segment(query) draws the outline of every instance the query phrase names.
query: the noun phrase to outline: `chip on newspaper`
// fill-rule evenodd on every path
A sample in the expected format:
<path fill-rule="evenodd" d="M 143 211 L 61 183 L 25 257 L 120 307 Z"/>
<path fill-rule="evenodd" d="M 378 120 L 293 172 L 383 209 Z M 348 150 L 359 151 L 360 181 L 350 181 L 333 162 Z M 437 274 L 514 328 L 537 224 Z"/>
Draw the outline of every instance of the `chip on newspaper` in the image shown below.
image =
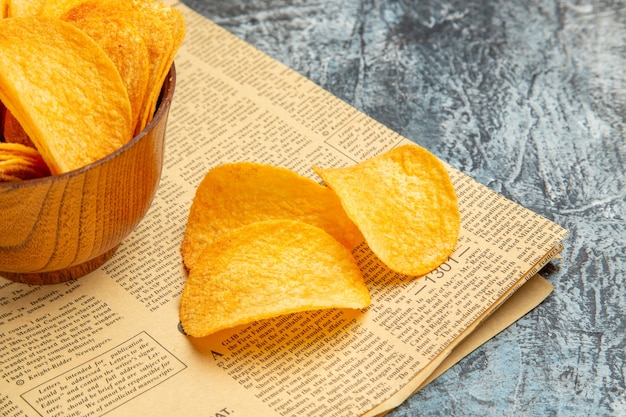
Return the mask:
<path fill-rule="evenodd" d="M 348 248 L 352 249 L 363 240 L 356 226 L 346 215 L 337 196 L 327 187 L 287 169 L 264 164 L 245 162 L 238 162 L 217 166 L 208 172 L 197 189 L 190 211 L 182 247 L 183 260 L 187 268 L 191 270 L 204 249 L 222 233 L 244 225 L 258 221 L 276 219 L 286 219 L 299 220 L 320 227 Z"/>
<path fill-rule="evenodd" d="M 0 100 L 7 109 L 4 113 L 3 133 L 5 142 L 22 143 L 37 149 L 53 175 L 74 170 L 104 157 L 117 150 L 145 128 L 152 119 L 163 83 L 185 34 L 185 23 L 181 12 L 156 0 L 29 0 L 25 1 L 10 1 L 3 6 L 0 27 Z"/>
<path fill-rule="evenodd" d="M 183 290 L 180 307 L 180 322 L 185 334 L 196 337 L 203 337 L 224 329 L 271 317 L 308 310 L 332 308 L 366 308 L 370 302 L 370 296 L 359 268 L 349 250 L 320 228 L 296 220 L 269 220 L 256 222 L 225 232 L 213 240 L 191 270 Z"/>
<path fill-rule="evenodd" d="M 253 321 L 298 311 L 331 307 L 362 308 L 369 304 L 369 292 L 350 252 L 364 237 L 372 250 L 390 269 L 408 275 L 423 275 L 443 263 L 454 249 L 460 232 L 460 216 L 456 194 L 445 167 L 434 155 L 417 145 L 405 145 L 351 167 L 334 169 L 313 168 L 330 188 L 325 187 L 289 170 L 268 165 L 244 162 L 221 165 L 209 171 L 198 188 L 192 204 L 182 247 L 183 259 L 189 270 L 189 278 L 184 287 L 180 310 L 181 325 L 189 336 L 205 336 L 220 330 Z M 345 298 L 349 294 L 357 298 Z"/>
<path fill-rule="evenodd" d="M 350 167 L 324 169 L 314 166 L 314 170 L 339 197 L 347 214 L 359 228 L 373 253 L 389 268 L 402 274 L 416 276 L 423 275 L 435 269 L 445 261 L 455 248 L 460 232 L 460 215 L 456 193 L 444 164 L 427 150 L 417 145 L 404 145 Z"/>

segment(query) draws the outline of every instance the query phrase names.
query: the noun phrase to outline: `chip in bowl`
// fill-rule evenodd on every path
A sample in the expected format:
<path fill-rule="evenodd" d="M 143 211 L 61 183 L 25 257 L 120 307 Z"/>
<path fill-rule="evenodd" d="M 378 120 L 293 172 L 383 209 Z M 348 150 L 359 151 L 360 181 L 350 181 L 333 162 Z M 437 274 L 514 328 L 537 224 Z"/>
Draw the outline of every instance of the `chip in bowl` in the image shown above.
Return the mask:
<path fill-rule="evenodd" d="M 131 108 L 126 90 L 118 71 L 112 61 L 98 45 L 81 30 L 61 20 L 39 17 L 0 19 L 0 100 L 15 118 L 35 145 L 53 174 L 64 173 L 98 160 L 118 149 L 132 138 L 132 123 Z"/>
<path fill-rule="evenodd" d="M 50 175 L 49 170 L 43 159 L 37 150 L 32 147 L 18 143 L 14 143 L 0 142 L 0 182 L 10 182 L 44 177 Z"/>
<path fill-rule="evenodd" d="M 35 148 L 35 146 L 30 139 L 19 123 L 12 115 L 9 111 L 5 111 L 4 116 L 1 122 L 2 126 L 2 133 L 4 141 L 10 143 L 18 143 L 27 146 Z"/>
<path fill-rule="evenodd" d="M 5 7 L 4 14 L 6 15 L 3 17 L 24 17 L 33 16 L 38 14 L 43 5 L 46 0 L 7 0 L 3 1 L 0 1 L 0 7 Z M 0 15 L 2 15 L 2 11 L 0 11 Z"/>
<path fill-rule="evenodd" d="M 147 95 L 150 79 L 149 64 L 150 66 L 148 49 L 138 30 L 122 15 L 98 16 L 83 16 L 68 22 L 83 31 L 99 45 L 117 68 L 126 89 L 131 106 L 132 122 L 135 127 L 139 125 L 139 121 L 143 114 L 144 99 Z"/>
<path fill-rule="evenodd" d="M 63 20 L 69 22 L 76 22 L 98 18 L 105 18 L 125 21 L 131 24 L 143 40 L 148 52 L 148 86 L 142 99 L 141 112 L 138 116 L 138 122 L 134 130 L 135 134 L 139 133 L 151 121 L 158 99 L 161 86 L 174 60 L 175 55 L 183 41 L 185 34 L 185 22 L 181 12 L 158 1 L 152 0 L 90 0 L 78 2 L 70 0 L 65 0 L 65 5 L 61 7 L 51 5 L 42 12 L 57 15 Z"/>

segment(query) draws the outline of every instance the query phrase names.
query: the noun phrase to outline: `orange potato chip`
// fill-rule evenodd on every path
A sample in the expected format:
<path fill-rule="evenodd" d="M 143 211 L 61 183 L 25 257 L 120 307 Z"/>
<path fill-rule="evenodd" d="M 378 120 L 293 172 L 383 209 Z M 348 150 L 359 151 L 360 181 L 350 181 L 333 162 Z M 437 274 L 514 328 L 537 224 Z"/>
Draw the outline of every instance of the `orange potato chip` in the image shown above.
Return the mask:
<path fill-rule="evenodd" d="M 6 111 L 2 122 L 4 141 L 11 143 L 19 143 L 34 148 L 35 146 L 30 139 L 19 123 L 9 111 Z"/>
<path fill-rule="evenodd" d="M 359 228 L 374 254 L 393 271 L 408 275 L 423 275 L 433 270 L 446 260 L 455 248 L 460 231 L 460 216 L 456 194 L 445 166 L 434 155 L 418 145 L 405 145 L 350 167 L 324 169 L 317 167 L 312 168 L 339 197 L 347 214 Z"/>
<path fill-rule="evenodd" d="M 337 196 L 327 187 L 287 169 L 258 163 L 240 162 L 217 166 L 207 173 L 197 190 L 191 207 L 182 248 L 182 252 L 185 265 L 191 270 L 203 249 L 221 234 L 228 231 L 256 221 L 279 219 L 299 220 L 320 227 L 349 249 L 352 249 L 363 240 L 358 229 L 346 215 Z"/>
<path fill-rule="evenodd" d="M 39 158 L 41 157 L 38 151 L 32 147 L 22 144 L 14 143 L 10 143 L 0 142 L 0 158 L 15 155 L 33 158 Z"/>
<path fill-rule="evenodd" d="M 197 337 L 203 337 L 221 330 L 254 321 L 302 311 L 332 308 L 366 308 L 370 302 L 370 296 L 360 271 L 349 251 L 332 237 L 321 229 L 299 221 L 283 220 L 269 220 L 250 224 L 221 235 L 209 246 L 191 271 L 183 289 L 180 307 L 180 322 L 186 334 Z"/>
<path fill-rule="evenodd" d="M 151 15 L 160 20 L 169 31 L 171 35 L 172 44 L 167 54 L 163 55 L 163 62 L 160 73 L 157 76 L 158 85 L 162 84 L 174 60 L 176 54 L 183 42 L 186 30 L 186 24 L 182 13 L 178 10 L 166 5 L 162 1 L 146 0 L 132 0 L 132 6 L 143 14 Z M 147 104 L 145 111 L 141 128 L 142 128 L 150 122 L 158 101 L 160 89 L 153 86 L 152 90 L 148 94 Z"/>
<path fill-rule="evenodd" d="M 12 161 L 0 161 L 0 181 L 5 182 L 13 182 L 43 177 L 44 175 L 40 173 L 37 169 L 29 165 L 28 163 Z"/>
<path fill-rule="evenodd" d="M 181 12 L 173 8 L 161 4 L 155 0 L 132 1 L 126 0 L 87 0 L 74 5 L 61 15 L 62 19 L 69 22 L 96 17 L 114 17 L 124 19 L 131 23 L 143 39 L 149 55 L 149 76 L 148 87 L 141 106 L 143 111 L 139 118 L 139 123 L 135 128 L 135 134 L 139 133 L 149 122 L 152 118 L 163 82 L 174 60 L 174 56 L 182 42 L 185 32 L 185 24 Z"/>
<path fill-rule="evenodd" d="M 14 181 L 38 178 L 50 175 L 49 169 L 36 149 L 19 143 L 8 143 L 0 142 L 0 181 Z"/>
<path fill-rule="evenodd" d="M 133 126 L 137 125 L 143 113 L 143 102 L 148 90 L 149 76 L 149 55 L 148 50 L 143 39 L 131 23 L 125 18 L 120 15 L 111 16 L 83 17 L 70 21 L 70 23 L 83 31 L 99 45 L 113 62 L 118 70 L 126 88 L 131 106 Z"/>
<path fill-rule="evenodd" d="M 99 46 L 83 32 L 69 24 L 56 19 L 30 17 L 26 18 L 7 18 L 0 21 L 0 99 L 18 121 L 38 149 L 53 174 L 65 172 L 84 166 L 113 152 L 132 138 L 132 123 L 130 103 L 123 82 L 113 63 Z"/>
<path fill-rule="evenodd" d="M 5 17 L 26 17 L 33 16 L 37 15 L 43 6 L 45 0 L 8 0 L 4 2 L 6 9 L 5 13 Z M 0 6 L 2 6 L 2 2 L 0 0 Z"/>
<path fill-rule="evenodd" d="M 86 1 L 87 0 L 44 0 L 39 12 L 39 16 L 46 17 L 59 18 L 66 12 L 72 8 Z"/>

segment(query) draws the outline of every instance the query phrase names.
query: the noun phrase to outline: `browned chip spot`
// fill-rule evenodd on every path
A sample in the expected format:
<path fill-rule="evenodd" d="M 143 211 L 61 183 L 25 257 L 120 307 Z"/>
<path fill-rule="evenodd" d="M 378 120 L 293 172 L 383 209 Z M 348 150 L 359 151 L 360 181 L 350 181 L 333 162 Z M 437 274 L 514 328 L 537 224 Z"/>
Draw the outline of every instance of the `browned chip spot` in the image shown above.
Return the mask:
<path fill-rule="evenodd" d="M 2 121 L 3 132 L 3 136 L 5 141 L 11 143 L 17 143 L 25 145 L 34 148 L 35 146 L 19 123 L 9 111 L 6 111 L 4 117 Z"/>

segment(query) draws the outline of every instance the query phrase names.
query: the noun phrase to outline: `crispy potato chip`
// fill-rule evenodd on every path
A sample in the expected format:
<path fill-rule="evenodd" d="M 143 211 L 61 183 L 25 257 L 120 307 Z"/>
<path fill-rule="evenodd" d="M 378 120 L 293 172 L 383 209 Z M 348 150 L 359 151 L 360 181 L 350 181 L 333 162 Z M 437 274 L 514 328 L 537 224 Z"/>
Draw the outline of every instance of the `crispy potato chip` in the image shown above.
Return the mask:
<path fill-rule="evenodd" d="M 18 121 L 40 152 L 53 174 L 65 172 L 84 166 L 113 152 L 132 138 L 132 123 L 130 103 L 123 82 L 113 63 L 99 46 L 82 31 L 69 24 L 56 19 L 30 17 L 26 18 L 7 18 L 0 21 L 0 99 Z"/>
<path fill-rule="evenodd" d="M 76 6 L 86 1 L 87 0 L 44 0 L 44 1 L 40 9 L 39 14 L 42 17 L 60 18 L 64 13 Z"/>
<path fill-rule="evenodd" d="M 43 6 L 45 0 L 9 0 L 5 2 L 6 6 L 5 17 L 26 17 L 38 15 L 38 14 Z M 3 4 L 0 2 L 0 6 Z"/>
<path fill-rule="evenodd" d="M 392 270 L 407 275 L 423 275 L 433 270 L 446 260 L 456 245 L 460 231 L 460 216 L 456 193 L 444 165 L 428 151 L 416 145 L 405 145 L 350 167 L 322 169 L 314 166 L 314 171 L 337 193 L 347 214 L 359 228 L 372 251 Z"/>
<path fill-rule="evenodd" d="M 6 174 L 1 171 L 0 172 L 0 182 L 17 182 L 22 180 L 21 178 L 11 175 Z"/>
<path fill-rule="evenodd" d="M 191 207 L 182 248 L 182 252 L 185 265 L 191 270 L 203 249 L 222 233 L 257 221 L 277 219 L 299 220 L 320 227 L 349 249 L 351 249 L 363 240 L 357 228 L 346 215 L 336 195 L 327 187 L 321 185 L 288 169 L 262 164 L 245 162 L 220 165 L 210 170 L 205 176 L 198 188 Z"/>
<path fill-rule="evenodd" d="M 28 164 L 28 163 L 12 161 L 0 161 L 0 175 L 2 178 L 2 182 L 12 182 L 44 177 L 44 175 L 34 167 Z"/>
<path fill-rule="evenodd" d="M 24 156 L 25 157 L 39 158 L 41 157 L 37 150 L 32 147 L 23 144 L 13 143 L 6 143 L 0 142 L 0 158 L 4 156 L 5 157 L 12 155 Z"/>
<path fill-rule="evenodd" d="M 135 128 L 135 134 L 139 133 L 151 120 L 155 110 L 162 84 L 174 60 L 174 56 L 182 43 L 185 32 L 185 23 L 181 12 L 154 0 L 97 0 L 91 0 L 78 3 L 63 13 L 61 19 L 70 22 L 93 17 L 115 17 L 124 19 L 131 23 L 143 39 L 149 53 L 149 76 L 148 87 L 141 106 L 143 111 L 139 118 L 139 123 Z"/>
<path fill-rule="evenodd" d="M 50 175 L 49 169 L 36 149 L 19 143 L 8 143 L 0 142 L 0 182 L 24 180 L 44 177 Z"/>
<path fill-rule="evenodd" d="M 34 148 L 35 146 L 30 139 L 19 123 L 9 111 L 6 111 L 4 118 L 2 121 L 3 132 L 3 136 L 5 141 L 11 143 L 17 143 Z"/>
<path fill-rule="evenodd" d="M 370 296 L 360 271 L 349 251 L 321 229 L 299 221 L 283 220 L 269 220 L 250 224 L 222 235 L 209 246 L 191 271 L 183 289 L 180 307 L 180 320 L 185 333 L 191 336 L 202 337 L 224 329 L 259 320 L 300 311 L 333 308 L 366 308 L 370 302 Z"/>
<path fill-rule="evenodd" d="M 133 126 L 137 125 L 143 114 L 144 97 L 148 94 L 149 72 L 149 55 L 148 50 L 143 39 L 131 23 L 119 14 L 114 16 L 98 16 L 94 17 L 88 16 L 70 21 L 70 23 L 83 31 L 99 45 L 113 62 L 118 70 L 126 88 L 131 106 Z"/>
<path fill-rule="evenodd" d="M 132 7 L 145 15 L 150 15 L 160 20 L 170 32 L 172 44 L 170 49 L 163 57 L 163 63 L 160 74 L 156 77 L 158 81 L 158 85 L 162 84 L 174 60 L 176 54 L 183 42 L 186 30 L 186 24 L 182 13 L 178 10 L 166 5 L 162 1 L 146 0 L 132 0 Z M 160 95 L 160 89 L 155 87 L 148 93 L 147 104 L 140 128 L 142 128 L 150 122 Z"/>

